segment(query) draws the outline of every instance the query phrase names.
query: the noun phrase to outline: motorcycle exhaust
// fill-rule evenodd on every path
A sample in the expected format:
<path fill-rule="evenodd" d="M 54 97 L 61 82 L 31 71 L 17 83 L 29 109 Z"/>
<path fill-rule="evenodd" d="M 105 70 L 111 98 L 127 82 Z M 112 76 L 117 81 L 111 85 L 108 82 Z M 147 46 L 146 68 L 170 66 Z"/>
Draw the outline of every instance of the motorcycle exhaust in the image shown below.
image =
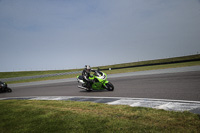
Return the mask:
<path fill-rule="evenodd" d="M 79 86 L 77 87 L 85 90 L 87 90 L 89 89 L 82 86 L 77 85 Z"/>

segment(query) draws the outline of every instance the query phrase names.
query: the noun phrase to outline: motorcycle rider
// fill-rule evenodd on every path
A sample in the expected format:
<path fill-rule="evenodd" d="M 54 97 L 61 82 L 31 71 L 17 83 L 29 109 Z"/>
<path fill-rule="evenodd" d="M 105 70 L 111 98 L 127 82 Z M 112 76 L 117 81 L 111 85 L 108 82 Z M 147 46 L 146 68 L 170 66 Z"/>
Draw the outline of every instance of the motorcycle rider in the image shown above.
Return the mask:
<path fill-rule="evenodd" d="M 91 68 L 89 65 L 85 65 L 85 68 L 82 72 L 83 79 L 86 84 L 86 86 L 90 91 L 91 89 L 91 87 L 94 81 L 89 79 L 90 75 L 91 77 L 90 73 L 91 71 L 94 72 L 96 71 L 92 69 Z"/>
<path fill-rule="evenodd" d="M 4 91 L 7 86 L 4 82 L 0 81 L 0 91 Z"/>

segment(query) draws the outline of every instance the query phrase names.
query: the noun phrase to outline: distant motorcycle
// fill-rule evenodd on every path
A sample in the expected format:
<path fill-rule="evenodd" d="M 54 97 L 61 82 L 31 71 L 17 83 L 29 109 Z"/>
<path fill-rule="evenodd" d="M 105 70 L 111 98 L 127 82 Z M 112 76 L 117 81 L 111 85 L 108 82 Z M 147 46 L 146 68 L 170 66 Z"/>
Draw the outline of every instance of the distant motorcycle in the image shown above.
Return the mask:
<path fill-rule="evenodd" d="M 3 82 L 0 81 L 0 92 L 12 92 L 12 89 L 8 87 L 7 83 Z"/>
<path fill-rule="evenodd" d="M 77 76 L 77 79 L 78 83 L 81 83 L 81 87 L 79 84 L 78 87 L 79 88 L 83 89 L 87 91 L 98 90 L 105 90 L 105 89 L 109 91 L 113 91 L 114 89 L 114 87 L 112 83 L 107 80 L 107 74 L 102 72 L 98 70 L 95 70 L 94 74 L 89 77 L 89 79 L 94 81 L 92 85 L 92 86 L 91 90 L 87 88 L 86 84 L 83 79 L 83 76 L 81 75 Z"/>

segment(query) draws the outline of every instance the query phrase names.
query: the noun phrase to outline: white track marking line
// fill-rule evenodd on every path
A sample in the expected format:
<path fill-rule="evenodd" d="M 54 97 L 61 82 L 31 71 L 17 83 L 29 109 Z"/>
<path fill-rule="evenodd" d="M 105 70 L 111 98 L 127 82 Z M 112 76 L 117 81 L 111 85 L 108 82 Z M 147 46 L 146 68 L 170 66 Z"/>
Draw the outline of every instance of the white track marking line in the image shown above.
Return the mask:
<path fill-rule="evenodd" d="M 37 100 L 68 100 L 76 98 L 81 98 L 84 102 L 84 99 L 90 99 L 92 98 L 94 102 L 98 100 L 101 101 L 101 99 L 113 99 L 113 101 L 112 102 L 108 102 L 105 104 L 112 105 L 128 105 L 132 107 L 146 107 L 151 108 L 168 110 L 173 111 L 190 111 L 196 109 L 200 109 L 200 101 L 194 101 L 178 100 L 160 99 L 153 99 L 141 98 L 137 98 L 113 97 L 99 97 L 81 96 L 31 96 L 27 97 L 16 97 L 0 98 L 0 100 L 18 99 Z"/>

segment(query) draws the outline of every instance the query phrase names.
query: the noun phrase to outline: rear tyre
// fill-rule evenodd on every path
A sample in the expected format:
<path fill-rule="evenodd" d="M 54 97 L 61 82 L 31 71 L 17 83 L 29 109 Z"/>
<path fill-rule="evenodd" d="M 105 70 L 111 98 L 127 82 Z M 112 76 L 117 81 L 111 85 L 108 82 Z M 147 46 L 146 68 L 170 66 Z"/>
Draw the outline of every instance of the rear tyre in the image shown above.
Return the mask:
<path fill-rule="evenodd" d="M 112 83 L 110 82 L 106 84 L 108 92 L 109 91 L 113 91 L 114 89 L 114 87 Z"/>
<path fill-rule="evenodd" d="M 85 90 L 88 92 L 89 92 L 93 91 L 90 89 Z"/>

